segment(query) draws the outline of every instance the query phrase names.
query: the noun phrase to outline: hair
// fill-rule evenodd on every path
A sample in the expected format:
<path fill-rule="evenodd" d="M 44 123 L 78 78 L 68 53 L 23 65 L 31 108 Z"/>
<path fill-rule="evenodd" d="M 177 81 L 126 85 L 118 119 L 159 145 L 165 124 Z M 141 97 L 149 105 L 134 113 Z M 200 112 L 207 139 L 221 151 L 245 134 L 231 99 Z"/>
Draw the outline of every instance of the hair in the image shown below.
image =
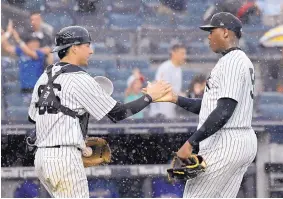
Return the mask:
<path fill-rule="evenodd" d="M 30 16 L 35 15 L 41 15 L 41 12 L 39 11 L 32 11 L 31 13 L 30 11 Z"/>
<path fill-rule="evenodd" d="M 186 46 L 182 44 L 176 44 L 171 47 L 171 51 L 175 51 L 179 49 L 186 49 Z"/>
<path fill-rule="evenodd" d="M 58 57 L 61 59 L 63 59 L 67 54 L 71 46 L 69 47 L 68 47 L 59 51 L 58 52 Z"/>
<path fill-rule="evenodd" d="M 200 74 L 196 76 L 195 76 L 189 85 L 188 90 L 188 94 L 192 92 L 193 92 L 194 85 L 198 83 L 201 84 L 207 81 L 205 80 L 207 79 L 205 75 L 204 74 Z"/>

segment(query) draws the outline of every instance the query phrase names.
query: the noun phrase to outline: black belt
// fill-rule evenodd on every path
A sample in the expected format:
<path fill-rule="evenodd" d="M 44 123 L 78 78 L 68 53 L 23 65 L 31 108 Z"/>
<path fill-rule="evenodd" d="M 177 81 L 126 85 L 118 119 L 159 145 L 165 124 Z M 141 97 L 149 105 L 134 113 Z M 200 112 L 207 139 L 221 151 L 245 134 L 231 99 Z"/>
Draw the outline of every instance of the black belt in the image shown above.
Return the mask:
<path fill-rule="evenodd" d="M 52 146 L 38 147 L 41 148 L 60 148 L 65 146 L 70 147 L 74 147 L 70 145 L 54 145 L 56 146 Z M 80 148 L 76 148 L 80 151 L 82 150 Z"/>

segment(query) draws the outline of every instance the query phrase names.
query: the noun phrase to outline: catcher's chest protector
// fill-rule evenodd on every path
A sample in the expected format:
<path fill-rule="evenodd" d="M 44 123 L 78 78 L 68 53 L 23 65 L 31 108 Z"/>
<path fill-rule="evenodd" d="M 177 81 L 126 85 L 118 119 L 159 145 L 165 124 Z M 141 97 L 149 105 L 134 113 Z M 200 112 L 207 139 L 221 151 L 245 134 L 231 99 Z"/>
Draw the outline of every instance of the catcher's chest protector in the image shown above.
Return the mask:
<path fill-rule="evenodd" d="M 48 76 L 48 81 L 46 85 L 44 86 L 43 90 L 39 95 L 39 99 L 37 103 L 36 102 L 36 107 L 39 108 L 39 113 L 42 111 L 46 112 L 49 114 L 58 114 L 56 113 L 61 112 L 64 114 L 74 118 L 76 117 L 79 118 L 79 121 L 83 136 L 85 137 L 87 133 L 89 118 L 89 113 L 84 113 L 86 114 L 81 115 L 65 106 L 61 105 L 60 99 L 55 95 L 54 90 L 53 91 L 54 86 L 53 82 L 60 74 L 65 73 L 69 73 L 82 71 L 85 72 L 84 70 L 77 66 L 69 64 L 64 64 L 60 70 L 56 72 L 54 76 L 52 76 L 52 69 L 53 65 L 48 66 L 46 71 Z"/>

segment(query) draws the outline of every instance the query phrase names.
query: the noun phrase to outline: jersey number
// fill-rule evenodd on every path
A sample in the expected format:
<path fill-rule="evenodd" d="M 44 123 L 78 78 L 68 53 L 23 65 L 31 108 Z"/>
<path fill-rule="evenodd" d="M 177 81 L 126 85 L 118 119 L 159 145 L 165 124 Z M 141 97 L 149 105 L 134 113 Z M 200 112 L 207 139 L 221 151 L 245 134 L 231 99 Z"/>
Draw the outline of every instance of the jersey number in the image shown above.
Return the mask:
<path fill-rule="evenodd" d="M 39 115 L 41 115 L 45 114 L 46 110 L 48 114 L 57 114 L 58 112 L 58 110 L 53 108 L 54 107 L 49 106 L 47 107 L 40 107 L 39 110 Z M 44 89 L 45 85 L 40 85 L 38 89 L 38 96 L 40 97 Z M 59 84 L 53 84 L 54 88 L 58 90 L 59 91 L 61 91 L 61 85 Z M 57 95 L 56 97 L 59 101 L 60 103 L 60 99 Z"/>
<path fill-rule="evenodd" d="M 252 90 L 250 91 L 250 95 L 253 100 L 254 98 L 254 90 L 255 80 L 255 76 L 253 68 L 249 68 L 251 78 L 252 86 Z"/>

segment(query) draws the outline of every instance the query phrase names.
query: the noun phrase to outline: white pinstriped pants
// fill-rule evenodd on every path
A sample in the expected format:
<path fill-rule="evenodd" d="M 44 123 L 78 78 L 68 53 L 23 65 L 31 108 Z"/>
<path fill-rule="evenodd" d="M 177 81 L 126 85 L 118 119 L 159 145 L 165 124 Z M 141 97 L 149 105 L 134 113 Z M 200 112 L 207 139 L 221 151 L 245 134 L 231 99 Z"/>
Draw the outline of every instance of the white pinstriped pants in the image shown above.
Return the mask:
<path fill-rule="evenodd" d="M 235 198 L 238 192 L 245 172 L 256 156 L 257 148 L 257 139 L 253 129 L 223 129 L 200 143 L 200 150 L 198 154 L 203 156 L 207 164 L 207 171 L 195 178 L 187 181 L 183 195 L 184 198 Z"/>
<path fill-rule="evenodd" d="M 61 146 L 60 148 L 38 148 L 35 157 L 35 171 L 40 181 L 44 186 L 51 196 L 57 198 L 89 198 L 89 192 L 87 179 L 81 156 L 81 152 L 75 147 L 68 146 L 64 147 Z"/>

